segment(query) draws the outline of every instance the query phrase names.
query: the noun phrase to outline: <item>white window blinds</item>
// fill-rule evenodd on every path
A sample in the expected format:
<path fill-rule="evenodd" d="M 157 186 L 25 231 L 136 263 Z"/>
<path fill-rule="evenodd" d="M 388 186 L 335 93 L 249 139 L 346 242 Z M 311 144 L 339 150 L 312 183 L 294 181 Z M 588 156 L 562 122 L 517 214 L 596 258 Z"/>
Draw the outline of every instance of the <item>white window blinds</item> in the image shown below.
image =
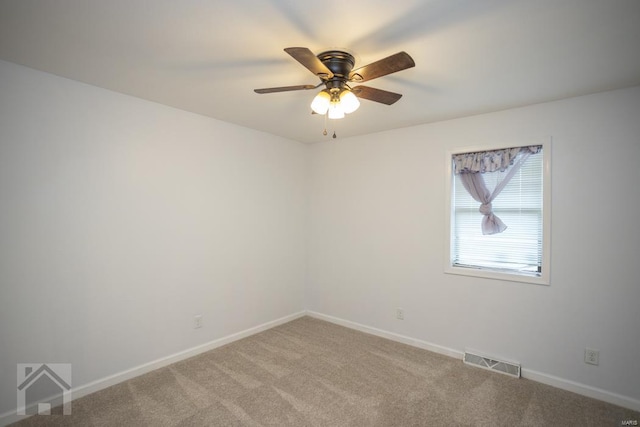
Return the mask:
<path fill-rule="evenodd" d="M 512 272 L 518 274 L 539 276 L 542 268 L 543 210 L 543 156 L 541 151 L 530 156 L 500 193 L 492 202 L 493 213 L 501 219 L 507 227 L 504 232 L 485 236 L 480 225 L 484 215 L 479 212 L 479 203 L 471 197 L 461 182 L 460 175 L 454 175 L 452 195 L 452 233 L 451 266 Z M 509 171 L 483 173 L 486 186 L 492 190 Z"/>

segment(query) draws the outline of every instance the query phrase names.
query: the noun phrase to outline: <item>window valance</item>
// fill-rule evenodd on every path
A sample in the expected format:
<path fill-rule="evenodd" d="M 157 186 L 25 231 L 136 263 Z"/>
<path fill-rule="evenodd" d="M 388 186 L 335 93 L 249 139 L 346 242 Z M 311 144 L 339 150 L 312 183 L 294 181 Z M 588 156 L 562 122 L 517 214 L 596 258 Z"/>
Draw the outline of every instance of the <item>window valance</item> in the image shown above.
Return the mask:
<path fill-rule="evenodd" d="M 496 150 L 455 154 L 453 156 L 455 174 L 466 173 L 481 173 L 499 171 L 504 171 L 512 165 L 520 153 L 537 154 L 542 148 L 541 144 L 536 146 L 516 147 Z"/>

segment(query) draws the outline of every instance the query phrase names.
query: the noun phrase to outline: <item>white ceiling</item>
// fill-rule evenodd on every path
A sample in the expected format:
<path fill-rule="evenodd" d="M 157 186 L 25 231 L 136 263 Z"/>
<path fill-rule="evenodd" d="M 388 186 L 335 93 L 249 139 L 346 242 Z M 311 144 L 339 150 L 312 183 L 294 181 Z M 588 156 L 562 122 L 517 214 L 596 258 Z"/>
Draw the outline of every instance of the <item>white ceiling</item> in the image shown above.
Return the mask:
<path fill-rule="evenodd" d="M 329 121 L 329 131 L 335 129 L 341 138 L 509 108 L 612 89 L 640 85 L 640 0 L 323 0 L 0 0 L 0 58 L 72 79 L 306 143 L 323 141 L 324 117 L 310 114 L 309 105 L 316 91 L 302 91 L 257 95 L 253 88 L 320 83 L 317 78 L 283 51 L 284 47 L 304 46 L 316 53 L 339 46 L 355 54 L 356 68 L 403 50 L 413 56 L 417 67 L 367 82 L 368 86 L 404 94 L 403 98 L 391 107 L 363 99 L 360 109 L 344 119 Z"/>

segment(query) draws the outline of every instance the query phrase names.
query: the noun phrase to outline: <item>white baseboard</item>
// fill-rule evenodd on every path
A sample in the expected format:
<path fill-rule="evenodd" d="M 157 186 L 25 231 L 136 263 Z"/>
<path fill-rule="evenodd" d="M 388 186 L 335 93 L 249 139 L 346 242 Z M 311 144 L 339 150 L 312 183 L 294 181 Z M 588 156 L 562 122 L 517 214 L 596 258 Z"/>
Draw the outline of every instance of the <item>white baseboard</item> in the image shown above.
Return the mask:
<path fill-rule="evenodd" d="M 74 400 L 122 382 L 155 370 L 222 346 L 238 340 L 272 328 L 304 316 L 306 315 L 306 311 L 302 311 L 238 332 L 212 341 L 144 364 L 77 387 L 73 387 L 71 391 L 72 400 Z M 17 415 L 16 410 L 0 414 L 0 426 L 6 426 L 29 416 L 27 415 Z"/>
<path fill-rule="evenodd" d="M 323 320 L 363 332 L 409 345 L 462 360 L 464 352 L 459 351 L 417 339 L 371 327 L 365 325 L 312 311 L 307 311 L 307 315 Z"/>
<path fill-rule="evenodd" d="M 608 391 L 547 374 L 523 368 L 520 375 L 524 378 L 595 399 L 637 411 L 640 411 L 640 400 L 635 399 Z M 465 352 L 452 349 L 402 335 L 368 326 L 339 318 L 312 311 L 307 311 L 307 315 L 316 318 L 374 335 L 416 347 L 462 360 Z"/>
<path fill-rule="evenodd" d="M 551 375 L 527 369 L 521 369 L 521 377 L 534 381 L 585 396 L 630 409 L 640 412 L 640 400 L 601 389 Z"/>

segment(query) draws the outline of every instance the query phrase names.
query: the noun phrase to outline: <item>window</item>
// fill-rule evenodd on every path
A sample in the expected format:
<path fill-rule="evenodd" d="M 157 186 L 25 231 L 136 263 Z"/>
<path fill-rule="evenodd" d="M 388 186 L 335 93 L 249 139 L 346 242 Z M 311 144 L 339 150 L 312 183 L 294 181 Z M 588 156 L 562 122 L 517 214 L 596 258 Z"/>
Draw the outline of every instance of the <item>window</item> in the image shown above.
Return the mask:
<path fill-rule="evenodd" d="M 549 223 L 550 201 L 549 164 L 550 142 L 545 142 L 517 147 L 470 149 L 448 153 L 447 160 L 450 166 L 447 193 L 449 197 L 448 210 L 449 231 L 445 271 L 449 273 L 544 284 L 549 284 Z"/>

